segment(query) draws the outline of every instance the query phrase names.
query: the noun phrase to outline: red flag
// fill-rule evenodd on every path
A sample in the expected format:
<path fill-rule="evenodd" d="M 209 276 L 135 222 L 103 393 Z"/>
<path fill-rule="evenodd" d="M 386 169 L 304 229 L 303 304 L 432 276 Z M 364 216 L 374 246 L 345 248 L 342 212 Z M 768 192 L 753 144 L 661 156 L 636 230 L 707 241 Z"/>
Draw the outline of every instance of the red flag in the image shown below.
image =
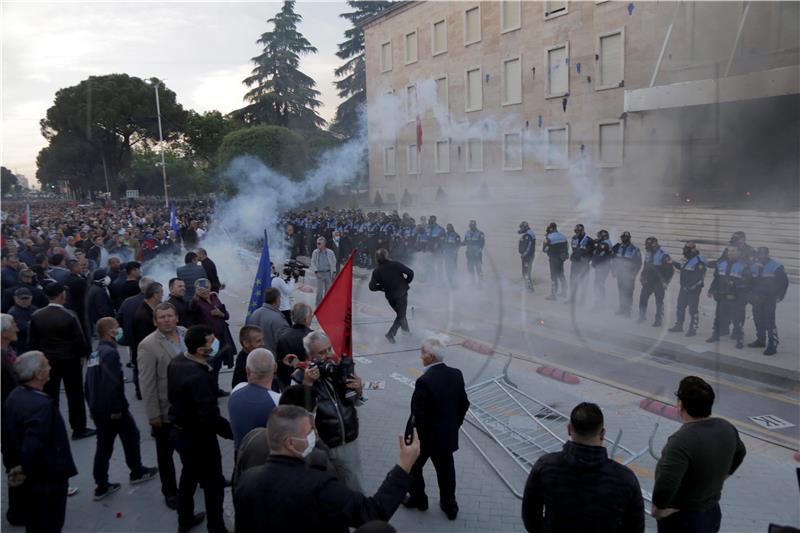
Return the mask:
<path fill-rule="evenodd" d="M 419 152 L 421 151 L 422 137 L 422 126 L 420 116 L 418 113 L 416 116 L 416 133 L 417 147 L 417 151 Z"/>
<path fill-rule="evenodd" d="M 318 322 L 329 338 L 337 359 L 341 357 L 352 357 L 352 263 L 356 250 L 353 250 L 348 259 L 332 283 L 315 312 Z"/>

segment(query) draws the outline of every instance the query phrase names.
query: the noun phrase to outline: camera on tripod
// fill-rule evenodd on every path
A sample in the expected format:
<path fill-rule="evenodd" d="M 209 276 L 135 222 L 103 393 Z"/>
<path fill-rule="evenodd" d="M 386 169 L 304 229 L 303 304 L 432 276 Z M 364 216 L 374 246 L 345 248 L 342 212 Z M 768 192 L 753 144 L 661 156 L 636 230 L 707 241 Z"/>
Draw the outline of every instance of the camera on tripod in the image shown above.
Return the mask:
<path fill-rule="evenodd" d="M 298 260 L 289 260 L 284 263 L 283 274 L 285 276 L 290 276 L 295 278 L 301 277 L 305 277 L 306 271 L 305 269 L 309 267 Z"/>

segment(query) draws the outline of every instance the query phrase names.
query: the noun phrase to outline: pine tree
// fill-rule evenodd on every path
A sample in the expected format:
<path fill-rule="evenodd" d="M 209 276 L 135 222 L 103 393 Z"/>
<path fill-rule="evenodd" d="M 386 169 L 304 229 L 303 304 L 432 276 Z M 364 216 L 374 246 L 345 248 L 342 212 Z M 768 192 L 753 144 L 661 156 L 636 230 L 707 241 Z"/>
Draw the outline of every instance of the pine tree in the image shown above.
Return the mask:
<path fill-rule="evenodd" d="M 346 61 L 343 65 L 335 70 L 335 76 L 340 79 L 335 82 L 338 94 L 344 101 L 338 106 L 334 121 L 331 127 L 332 130 L 347 137 L 351 137 L 357 134 L 359 126 L 358 115 L 359 108 L 366 100 L 366 73 L 364 53 L 364 34 L 359 25 L 362 21 L 386 9 L 393 2 L 385 1 L 364 1 L 348 0 L 347 4 L 356 10 L 352 12 L 341 14 L 341 17 L 352 23 L 353 27 L 345 31 L 346 40 L 338 45 L 337 56 Z"/>
<path fill-rule="evenodd" d="M 314 80 L 299 70 L 300 55 L 318 52 L 301 33 L 297 31 L 297 25 L 303 18 L 294 11 L 294 1 L 286 0 L 280 12 L 267 21 L 273 25 L 273 31 L 263 33 L 256 43 L 264 45 L 262 54 L 251 59 L 255 65 L 250 76 L 242 82 L 250 88 L 244 98 L 251 104 L 234 112 L 233 116 L 249 124 L 269 124 L 302 129 L 314 129 L 324 126 L 325 122 L 316 111 L 321 104 L 317 97 L 321 94 L 315 88 L 316 84 Z"/>

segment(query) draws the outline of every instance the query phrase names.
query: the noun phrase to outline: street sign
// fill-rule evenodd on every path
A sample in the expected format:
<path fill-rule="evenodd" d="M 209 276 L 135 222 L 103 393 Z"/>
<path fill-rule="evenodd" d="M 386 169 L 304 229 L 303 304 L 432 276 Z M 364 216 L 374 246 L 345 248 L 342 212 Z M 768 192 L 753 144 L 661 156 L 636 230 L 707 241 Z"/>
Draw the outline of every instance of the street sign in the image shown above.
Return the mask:
<path fill-rule="evenodd" d="M 767 414 L 765 415 L 761 415 L 748 417 L 750 420 L 763 427 L 769 430 L 790 428 L 795 425 L 774 415 Z"/>
<path fill-rule="evenodd" d="M 139 192 L 138 188 L 133 190 L 126 190 L 126 198 L 131 199 L 138 199 L 139 197 Z"/>

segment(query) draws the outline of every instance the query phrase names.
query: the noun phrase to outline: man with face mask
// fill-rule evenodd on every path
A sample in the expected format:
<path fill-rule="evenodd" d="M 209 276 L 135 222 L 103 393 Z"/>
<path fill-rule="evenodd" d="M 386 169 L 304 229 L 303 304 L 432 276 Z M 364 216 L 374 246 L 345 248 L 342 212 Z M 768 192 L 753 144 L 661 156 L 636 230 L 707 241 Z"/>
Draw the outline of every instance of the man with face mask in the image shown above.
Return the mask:
<path fill-rule="evenodd" d="M 180 532 L 188 531 L 208 517 L 208 532 L 213 533 L 227 532 L 223 515 L 224 490 L 225 482 L 222 474 L 221 455 L 217 436 L 231 440 L 233 436 L 229 422 L 219 414 L 217 390 L 217 383 L 208 360 L 213 355 L 215 339 L 212 329 L 204 325 L 196 325 L 187 330 L 184 341 L 187 351 L 171 360 L 167 372 L 167 387 L 169 406 L 168 420 L 172 426 L 171 441 L 181 457 L 182 469 L 178 490 L 178 523 Z M 204 489 L 206 513 L 194 513 L 194 497 L 198 484 Z"/>
<path fill-rule="evenodd" d="M 363 384 L 360 378 L 353 372 L 341 375 L 349 369 L 340 363 L 336 363 L 330 340 L 322 330 L 316 330 L 304 337 L 303 342 L 308 358 L 312 363 L 305 370 L 300 368 L 292 375 L 293 382 L 309 386 L 317 392 L 318 404 L 316 423 L 321 438 L 330 449 L 330 459 L 336 469 L 338 478 L 351 490 L 361 492 L 361 465 L 359 445 L 357 440 L 359 433 L 359 422 L 356 406 L 361 404 Z"/>
<path fill-rule="evenodd" d="M 316 441 L 313 416 L 300 406 L 280 405 L 270 413 L 266 432 L 270 455 L 265 465 L 248 469 L 242 475 L 234 492 L 234 503 L 236 514 L 236 531 L 240 533 L 259 531 L 324 531 L 334 533 L 344 533 L 373 520 L 389 520 L 399 506 L 409 486 L 409 473 L 419 454 L 419 441 L 415 433 L 412 444 L 406 444 L 399 435 L 400 456 L 398 464 L 391 469 L 375 495 L 369 498 L 359 491 L 354 491 L 325 472 L 309 467 L 304 459 L 313 451 Z"/>
<path fill-rule="evenodd" d="M 645 250 L 644 265 L 640 276 L 641 288 L 639 303 L 639 316 L 637 323 L 645 323 L 648 301 L 651 294 L 655 297 L 656 311 L 653 327 L 658 327 L 662 325 L 664 309 L 664 297 L 667 286 L 672 277 L 674 271 L 672 265 L 671 257 L 662 250 L 656 238 L 651 236 L 645 240 Z"/>
<path fill-rule="evenodd" d="M 568 257 L 568 246 L 567 239 L 563 234 L 558 231 L 557 226 L 555 222 L 551 222 L 546 229 L 546 234 L 543 244 L 543 252 L 547 254 L 549 263 L 551 286 L 551 294 L 545 299 L 553 301 L 556 300 L 556 295 L 566 296 L 567 287 L 566 280 L 564 273 L 564 263 Z"/>
<path fill-rule="evenodd" d="M 536 239 L 535 234 L 526 221 L 522 221 L 519 226 L 518 233 L 520 235 L 518 243 L 518 250 L 521 260 L 521 265 L 522 275 L 526 288 L 531 292 L 535 291 L 531 274 L 532 266 L 535 256 Z"/>
<path fill-rule="evenodd" d="M 744 347 L 743 340 L 743 327 L 745 319 L 745 309 L 752 282 L 752 276 L 750 265 L 740 255 L 739 249 L 734 246 L 729 246 L 723 259 L 717 262 L 715 269 L 714 277 L 707 295 L 714 298 L 716 302 L 716 309 L 712 335 L 705 341 L 710 343 L 718 342 L 723 334 L 727 334 L 729 324 L 733 323 L 733 330 L 731 336 L 736 342 L 736 346 L 739 350 Z"/>
<path fill-rule="evenodd" d="M 570 301 L 574 303 L 581 301 L 585 298 L 583 283 L 587 276 L 589 271 L 589 267 L 594 247 L 594 242 L 586 233 L 583 224 L 577 224 L 574 229 L 574 234 L 570 243 L 572 249 L 572 253 L 570 257 L 571 264 L 570 275 L 571 296 Z"/>
<path fill-rule="evenodd" d="M 95 502 L 121 489 L 120 483 L 110 483 L 108 477 L 109 464 L 113 451 L 115 439 L 119 436 L 123 446 L 127 465 L 130 470 L 130 484 L 138 484 L 152 479 L 158 474 L 158 468 L 144 467 L 141 460 L 139 431 L 129 409 L 129 405 L 125 396 L 123 371 L 116 341 L 122 334 L 120 326 L 114 318 L 106 317 L 97 321 L 96 328 L 99 339 L 98 347 L 88 358 L 85 385 L 87 403 L 91 415 L 96 425 L 97 444 L 95 453 L 93 474 L 96 485 L 94 496 Z"/>
<path fill-rule="evenodd" d="M 114 310 L 108 287 L 112 281 L 104 269 L 98 269 L 92 275 L 93 280 L 88 292 L 87 299 L 87 311 L 88 319 L 92 332 L 98 320 L 105 317 L 114 317 Z"/>
<path fill-rule="evenodd" d="M 636 276 L 640 269 L 642 264 L 642 258 L 640 250 L 631 241 L 631 236 L 630 232 L 626 231 L 621 234 L 619 243 L 615 244 L 612 250 L 612 262 L 613 272 L 617 279 L 617 284 L 619 295 L 619 308 L 615 314 L 627 317 L 631 316 L 634 289 Z"/>
<path fill-rule="evenodd" d="M 753 318 L 756 329 L 756 340 L 747 346 L 752 347 L 765 347 L 765 338 L 767 335 L 769 340 L 763 355 L 773 355 L 777 352 L 778 336 L 775 320 L 776 304 L 783 300 L 789 285 L 789 281 L 782 264 L 769 256 L 769 248 L 760 246 L 757 250 L 756 261 L 751 267 L 753 285 L 750 299 L 753 311 Z"/>
<path fill-rule="evenodd" d="M 461 245 L 461 237 L 455 230 L 452 224 L 447 224 L 442 246 L 443 248 L 444 269 L 446 273 L 449 285 L 451 289 L 456 288 L 457 264 L 458 253 Z"/>
<path fill-rule="evenodd" d="M 482 252 L 485 245 L 485 236 L 483 232 L 478 229 L 477 224 L 475 220 L 469 220 L 469 230 L 464 235 L 463 245 L 467 248 L 465 254 L 467 263 L 468 273 L 473 279 L 476 286 L 480 286 L 482 281 Z"/>
<path fill-rule="evenodd" d="M 684 245 L 683 254 L 686 260 L 681 264 L 673 263 L 674 268 L 680 272 L 680 290 L 677 304 L 675 325 L 668 331 L 672 332 L 682 332 L 686 309 L 688 305 L 690 317 L 689 328 L 685 336 L 690 337 L 695 336 L 699 321 L 699 312 L 698 308 L 700 295 L 702 291 L 706 269 L 705 260 L 697 249 L 696 245 L 693 241 L 689 241 Z"/>

